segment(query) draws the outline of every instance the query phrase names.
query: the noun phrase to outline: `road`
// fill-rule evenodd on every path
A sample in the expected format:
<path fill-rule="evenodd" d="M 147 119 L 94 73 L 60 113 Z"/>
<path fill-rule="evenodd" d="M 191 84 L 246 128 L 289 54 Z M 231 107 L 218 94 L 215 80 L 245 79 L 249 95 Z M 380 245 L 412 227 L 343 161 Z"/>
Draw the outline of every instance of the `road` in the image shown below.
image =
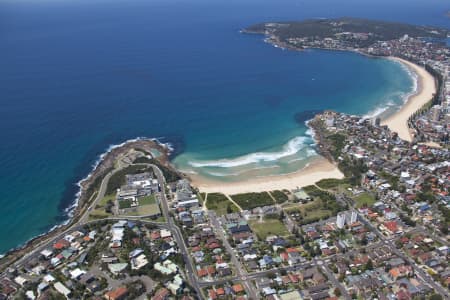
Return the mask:
<path fill-rule="evenodd" d="M 172 218 L 169 213 L 169 208 L 167 198 L 165 192 L 165 178 L 162 173 L 160 169 L 155 165 L 151 165 L 153 169 L 161 188 L 161 195 L 160 202 L 162 209 L 163 214 L 167 222 L 167 225 L 173 234 L 183 256 L 184 260 L 186 264 L 186 273 L 189 284 L 194 288 L 199 298 L 202 294 L 196 275 L 196 270 L 193 263 L 181 231 Z"/>
<path fill-rule="evenodd" d="M 78 222 L 79 224 L 83 224 L 87 222 L 89 217 L 89 212 L 90 214 L 91 210 L 95 208 L 100 200 L 104 198 L 106 191 L 108 182 L 112 175 L 124 168 L 125 167 L 123 167 L 119 169 L 115 169 L 107 174 L 103 179 L 101 183 L 100 187 L 95 199 L 94 200 L 88 208 L 86 212 L 81 216 Z"/>
<path fill-rule="evenodd" d="M 342 297 L 344 297 L 344 299 L 348 300 L 352 299 L 351 297 L 344 286 L 336 279 L 333 273 L 323 261 L 324 260 L 318 259 L 316 261 L 317 264 L 322 270 L 326 275 L 328 279 L 332 282 L 333 286 L 339 289 L 341 293 Z"/>
<path fill-rule="evenodd" d="M 247 293 L 250 297 L 250 299 L 259 299 L 258 294 L 255 290 L 252 284 L 247 276 L 248 275 L 245 269 L 237 258 L 236 252 L 231 246 L 228 241 L 225 235 L 222 227 L 219 222 L 217 217 L 214 211 L 208 211 L 208 216 L 210 221 L 219 237 L 222 241 L 225 247 L 226 251 L 230 254 L 231 260 L 235 267 L 237 273 L 237 277 L 242 280 L 242 282 Z"/>

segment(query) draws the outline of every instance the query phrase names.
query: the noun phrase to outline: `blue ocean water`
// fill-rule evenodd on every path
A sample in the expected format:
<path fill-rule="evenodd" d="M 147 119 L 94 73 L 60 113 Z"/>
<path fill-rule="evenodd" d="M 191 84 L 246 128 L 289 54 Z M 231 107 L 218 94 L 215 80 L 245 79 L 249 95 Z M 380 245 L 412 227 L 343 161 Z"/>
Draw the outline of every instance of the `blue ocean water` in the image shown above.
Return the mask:
<path fill-rule="evenodd" d="M 193 162 L 201 163 L 226 159 L 246 158 L 253 153 L 279 153 L 296 137 L 303 137 L 302 144 L 308 143 L 305 126 L 294 119 L 296 113 L 319 109 L 334 109 L 350 113 L 366 114 L 387 103 L 400 104 L 403 95 L 411 90 L 413 83 L 404 68 L 390 61 L 371 59 L 350 53 L 321 51 L 293 52 L 280 50 L 264 43 L 261 36 L 239 34 L 239 29 L 256 22 L 323 17 L 356 16 L 450 27 L 450 20 L 443 15 L 449 6 L 443 1 L 412 1 L 300 0 L 130 0 L 78 0 L 5 0 L 0 3 L 0 173 L 0 254 L 49 229 L 66 218 L 64 210 L 72 204 L 77 189 L 76 183 L 86 175 L 99 155 L 109 146 L 137 136 L 161 137 L 175 146 L 177 156 L 174 161 L 179 167 L 188 167 Z"/>

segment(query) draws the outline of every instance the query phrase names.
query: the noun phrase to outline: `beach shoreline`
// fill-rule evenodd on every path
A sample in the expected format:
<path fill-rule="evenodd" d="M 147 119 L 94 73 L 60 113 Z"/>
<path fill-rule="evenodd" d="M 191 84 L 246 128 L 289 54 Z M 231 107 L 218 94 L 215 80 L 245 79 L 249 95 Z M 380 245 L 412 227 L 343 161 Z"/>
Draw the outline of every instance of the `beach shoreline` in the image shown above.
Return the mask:
<path fill-rule="evenodd" d="M 250 192 L 260 192 L 274 190 L 289 189 L 293 189 L 313 184 L 322 179 L 331 178 L 335 178 L 339 179 L 345 177 L 335 164 L 318 154 L 307 166 L 293 173 L 268 176 L 256 177 L 238 182 L 223 182 L 197 175 L 188 175 L 192 185 L 199 189 L 200 192 L 210 193 L 215 192 L 220 192 L 229 195 Z M 423 68 L 411 62 L 401 58 L 391 56 L 386 58 L 400 63 L 406 67 L 417 76 L 417 85 L 415 90 L 406 99 L 401 108 L 380 122 L 388 127 L 393 131 L 398 133 L 399 137 L 409 142 L 413 139 L 412 134 L 408 125 L 408 119 L 428 102 L 436 91 L 436 85 L 434 77 Z"/>
<path fill-rule="evenodd" d="M 342 179 L 344 176 L 335 165 L 323 157 L 319 155 L 313 158 L 305 167 L 295 172 L 287 174 L 258 177 L 237 182 L 222 182 L 196 175 L 189 176 L 192 185 L 199 189 L 200 192 L 211 193 L 218 192 L 230 195 L 251 192 L 259 192 L 275 190 L 289 189 L 291 190 L 313 184 L 322 179 L 329 178 Z"/>
<path fill-rule="evenodd" d="M 409 95 L 407 99 L 400 109 L 380 122 L 383 125 L 387 125 L 390 129 L 398 134 L 400 138 L 409 142 L 412 142 L 413 138 L 412 132 L 408 126 L 408 119 L 416 112 L 423 107 L 426 103 L 430 101 L 436 92 L 436 85 L 434 77 L 422 67 L 404 59 L 390 56 L 388 59 L 401 63 L 417 75 L 417 86 L 416 91 Z"/>

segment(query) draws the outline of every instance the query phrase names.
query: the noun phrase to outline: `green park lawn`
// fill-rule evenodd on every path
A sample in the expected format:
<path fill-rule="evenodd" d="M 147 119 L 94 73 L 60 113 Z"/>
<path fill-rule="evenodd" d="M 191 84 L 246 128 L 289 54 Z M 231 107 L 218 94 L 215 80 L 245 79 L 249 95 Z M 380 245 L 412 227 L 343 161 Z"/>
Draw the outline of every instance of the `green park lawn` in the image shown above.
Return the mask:
<path fill-rule="evenodd" d="M 155 195 L 149 195 L 144 197 L 138 198 L 139 204 L 139 206 L 142 206 L 151 204 L 155 204 L 156 202 L 156 200 Z"/>
<path fill-rule="evenodd" d="M 277 219 L 265 219 L 261 222 L 258 220 L 250 221 L 249 224 L 251 228 L 255 233 L 258 237 L 259 239 L 264 240 L 265 240 L 267 236 L 273 235 L 284 236 L 288 236 L 289 234 L 288 230 L 287 229 L 283 223 Z"/>
<path fill-rule="evenodd" d="M 363 193 L 353 198 L 356 203 L 356 207 L 359 208 L 361 207 L 368 206 L 368 207 L 374 204 L 376 201 L 375 197 L 371 194 L 367 193 Z"/>

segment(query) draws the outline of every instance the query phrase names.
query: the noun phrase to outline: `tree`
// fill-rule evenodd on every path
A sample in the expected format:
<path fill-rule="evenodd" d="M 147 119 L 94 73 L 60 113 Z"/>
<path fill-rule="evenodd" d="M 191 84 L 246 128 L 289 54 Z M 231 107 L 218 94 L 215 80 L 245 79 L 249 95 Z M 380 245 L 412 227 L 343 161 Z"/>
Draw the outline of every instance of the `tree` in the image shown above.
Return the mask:
<path fill-rule="evenodd" d="M 338 269 L 336 265 L 334 263 L 331 267 L 332 271 L 336 274 L 338 273 Z"/>
<path fill-rule="evenodd" d="M 361 245 L 365 246 L 366 244 L 367 246 L 368 241 L 366 236 L 364 236 L 361 240 Z"/>
<path fill-rule="evenodd" d="M 437 294 L 435 294 L 435 293 L 431 295 L 429 299 L 432 300 L 443 300 L 443 297 L 441 295 Z"/>
<path fill-rule="evenodd" d="M 340 297 L 342 293 L 341 292 L 339 288 L 335 288 L 334 290 L 334 294 L 336 297 Z"/>
<path fill-rule="evenodd" d="M 366 264 L 365 267 L 366 270 L 373 270 L 373 263 L 371 259 L 369 259 Z"/>
<path fill-rule="evenodd" d="M 448 228 L 447 223 L 446 225 L 445 223 L 440 226 L 440 231 L 445 235 L 449 234 L 448 233 Z"/>

